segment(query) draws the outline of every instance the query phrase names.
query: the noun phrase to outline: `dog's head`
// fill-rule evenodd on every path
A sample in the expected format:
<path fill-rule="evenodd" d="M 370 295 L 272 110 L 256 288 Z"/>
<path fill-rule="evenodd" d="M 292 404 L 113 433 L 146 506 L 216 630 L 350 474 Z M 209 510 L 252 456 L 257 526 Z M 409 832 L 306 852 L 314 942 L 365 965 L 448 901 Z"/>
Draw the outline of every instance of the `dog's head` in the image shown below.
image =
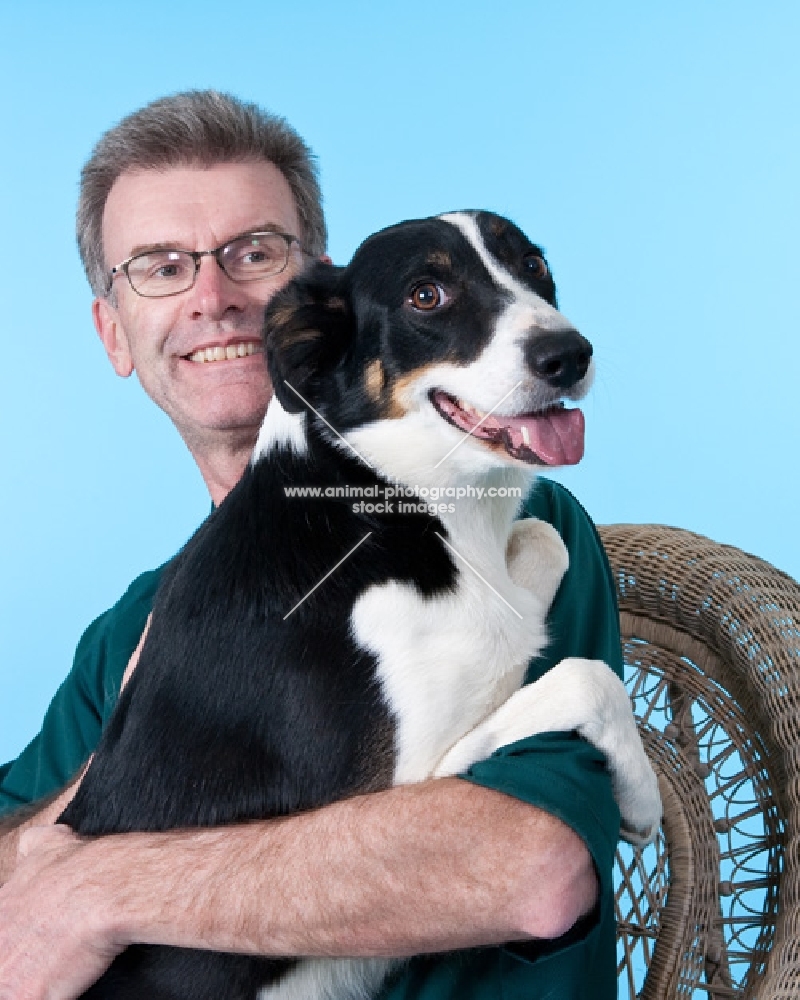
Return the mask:
<path fill-rule="evenodd" d="M 268 364 L 277 400 L 288 413 L 306 412 L 332 440 L 339 434 L 391 478 L 410 482 L 424 468 L 434 466 L 453 448 L 452 461 L 474 473 L 501 465 L 561 465 L 577 463 L 583 455 L 583 417 L 579 410 L 563 405 L 584 395 L 592 379 L 592 347 L 557 310 L 555 284 L 543 254 L 512 222 L 488 212 L 463 212 L 398 224 L 367 238 L 345 269 L 318 263 L 279 293 L 267 308 L 265 329 Z"/>

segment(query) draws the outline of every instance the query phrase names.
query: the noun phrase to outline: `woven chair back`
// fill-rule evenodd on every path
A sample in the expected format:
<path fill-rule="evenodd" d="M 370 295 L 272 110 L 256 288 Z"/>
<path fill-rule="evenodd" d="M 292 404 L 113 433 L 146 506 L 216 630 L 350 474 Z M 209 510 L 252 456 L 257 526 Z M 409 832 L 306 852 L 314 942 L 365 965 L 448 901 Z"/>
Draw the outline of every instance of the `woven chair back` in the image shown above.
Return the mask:
<path fill-rule="evenodd" d="M 659 526 L 611 525 L 599 529 L 616 579 L 628 686 L 645 746 L 658 775 L 664 804 L 663 829 L 656 843 L 641 852 L 622 846 L 617 857 L 618 956 L 621 997 L 666 998 L 690 996 L 780 998 L 800 998 L 800 585 L 764 561 L 687 531 Z"/>

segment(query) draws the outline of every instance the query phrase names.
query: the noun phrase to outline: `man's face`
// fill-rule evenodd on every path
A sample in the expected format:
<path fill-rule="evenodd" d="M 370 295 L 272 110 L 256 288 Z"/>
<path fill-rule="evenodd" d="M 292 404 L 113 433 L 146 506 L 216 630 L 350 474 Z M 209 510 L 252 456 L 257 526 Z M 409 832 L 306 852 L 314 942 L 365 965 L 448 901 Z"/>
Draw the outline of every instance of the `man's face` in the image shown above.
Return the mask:
<path fill-rule="evenodd" d="M 117 374 L 128 376 L 135 370 L 146 393 L 167 413 L 193 451 L 213 441 L 220 433 L 255 437 L 271 393 L 261 347 L 261 329 L 264 304 L 302 267 L 302 255 L 294 248 L 287 268 L 279 275 L 241 284 L 228 279 L 213 257 L 203 257 L 192 289 L 162 299 L 137 296 L 123 274 L 114 278 L 115 306 L 105 298 L 94 301 L 94 322 Z M 300 228 L 293 196 L 282 173 L 268 162 L 224 163 L 209 168 L 185 167 L 124 173 L 117 179 L 108 197 L 103 218 L 104 255 L 109 269 L 135 253 L 156 246 L 199 251 L 212 249 L 245 232 L 272 229 L 299 236 Z M 196 354 L 203 349 L 236 347 L 241 344 L 257 345 L 258 353 L 222 360 L 198 360 Z"/>

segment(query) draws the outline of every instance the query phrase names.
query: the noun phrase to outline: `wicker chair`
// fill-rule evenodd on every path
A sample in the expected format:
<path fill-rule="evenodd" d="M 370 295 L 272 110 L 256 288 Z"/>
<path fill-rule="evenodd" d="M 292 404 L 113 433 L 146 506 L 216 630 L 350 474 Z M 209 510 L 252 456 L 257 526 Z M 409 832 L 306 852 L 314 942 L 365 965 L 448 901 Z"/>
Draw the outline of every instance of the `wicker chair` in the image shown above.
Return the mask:
<path fill-rule="evenodd" d="M 617 859 L 618 953 L 621 997 L 800 998 L 800 585 L 758 558 L 682 530 L 657 526 L 615 525 L 600 529 L 613 568 L 619 597 L 627 682 L 644 742 L 660 780 L 665 819 L 657 842 L 641 852 L 622 846 Z"/>

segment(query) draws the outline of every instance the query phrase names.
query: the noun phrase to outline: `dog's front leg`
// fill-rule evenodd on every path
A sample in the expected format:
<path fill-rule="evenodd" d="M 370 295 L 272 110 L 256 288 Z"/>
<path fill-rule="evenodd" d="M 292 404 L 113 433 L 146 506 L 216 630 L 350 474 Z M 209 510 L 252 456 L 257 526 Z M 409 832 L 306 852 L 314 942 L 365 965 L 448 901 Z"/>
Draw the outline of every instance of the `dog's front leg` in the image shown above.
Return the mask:
<path fill-rule="evenodd" d="M 440 777 L 462 773 L 475 762 L 489 756 L 502 746 L 542 732 L 575 731 L 604 754 L 611 774 L 614 794 L 622 816 L 622 837 L 635 845 L 643 845 L 654 838 L 659 828 L 662 810 L 657 780 L 642 746 L 626 689 L 614 672 L 600 661 L 571 658 L 562 661 L 535 682 L 517 691 L 491 715 L 456 743 L 437 765 L 433 776 Z"/>

